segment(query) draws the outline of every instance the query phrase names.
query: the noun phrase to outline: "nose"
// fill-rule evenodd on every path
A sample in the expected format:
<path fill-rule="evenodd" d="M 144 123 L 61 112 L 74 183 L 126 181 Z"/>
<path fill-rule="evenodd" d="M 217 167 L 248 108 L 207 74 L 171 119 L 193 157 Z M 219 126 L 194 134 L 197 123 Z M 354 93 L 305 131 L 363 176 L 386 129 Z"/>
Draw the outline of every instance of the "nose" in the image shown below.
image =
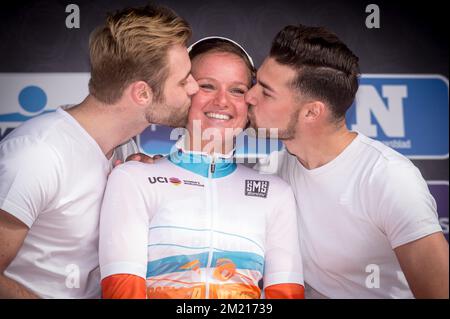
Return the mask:
<path fill-rule="evenodd" d="M 191 96 L 197 93 L 199 89 L 198 83 L 197 82 L 193 77 L 192 75 L 189 75 L 188 79 L 187 77 L 186 91 L 189 96 Z"/>
<path fill-rule="evenodd" d="M 218 90 L 215 96 L 215 97 L 214 101 L 215 105 L 223 107 L 227 106 L 227 102 L 226 93 L 224 90 Z"/>
<path fill-rule="evenodd" d="M 255 87 L 254 85 L 251 89 L 246 92 L 244 98 L 246 103 L 254 106 L 258 103 L 257 102 L 255 95 Z"/>

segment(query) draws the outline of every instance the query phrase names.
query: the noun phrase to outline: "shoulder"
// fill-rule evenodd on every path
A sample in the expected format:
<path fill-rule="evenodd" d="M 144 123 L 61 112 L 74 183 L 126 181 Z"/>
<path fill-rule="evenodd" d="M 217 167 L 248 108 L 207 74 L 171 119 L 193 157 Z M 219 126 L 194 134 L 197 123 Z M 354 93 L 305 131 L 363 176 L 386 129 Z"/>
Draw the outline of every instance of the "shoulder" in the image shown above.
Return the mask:
<path fill-rule="evenodd" d="M 6 140 L 16 138 L 18 137 L 31 136 L 38 140 L 45 140 L 50 135 L 57 133 L 56 136 L 61 135 L 64 131 L 60 130 L 60 126 L 65 124 L 64 117 L 60 113 L 55 111 L 39 115 L 26 121 L 19 126 L 10 133 L 5 139 Z"/>
<path fill-rule="evenodd" d="M 167 158 L 164 158 L 157 160 L 153 164 L 138 162 L 140 161 L 128 161 L 124 163 L 119 165 L 113 169 L 111 175 L 117 175 L 124 174 L 128 175 L 132 177 L 141 177 L 144 175 L 159 173 L 160 174 L 170 170 L 170 163 Z"/>
<path fill-rule="evenodd" d="M 372 164 L 367 167 L 370 169 L 370 179 L 392 180 L 390 179 L 399 180 L 411 177 L 421 177 L 420 171 L 418 169 L 408 158 L 391 148 L 380 142 L 372 139 L 361 134 L 360 141 L 363 149 L 362 152 L 368 159 L 370 158 Z"/>
<path fill-rule="evenodd" d="M 10 163 L 16 167 L 26 168 L 27 167 L 36 167 L 41 170 L 45 167 L 49 166 L 50 163 L 57 162 L 61 162 L 61 157 L 56 147 L 44 139 L 44 140 L 32 135 L 18 135 L 18 136 L 7 138 L 0 143 L 0 161 Z"/>

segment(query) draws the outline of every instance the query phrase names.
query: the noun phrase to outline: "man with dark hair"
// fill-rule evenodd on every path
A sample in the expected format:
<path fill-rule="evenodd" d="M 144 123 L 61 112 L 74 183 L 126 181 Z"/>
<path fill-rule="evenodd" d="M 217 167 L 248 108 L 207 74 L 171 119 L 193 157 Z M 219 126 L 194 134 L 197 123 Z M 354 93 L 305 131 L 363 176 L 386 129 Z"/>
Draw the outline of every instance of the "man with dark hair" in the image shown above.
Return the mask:
<path fill-rule="evenodd" d="M 260 171 L 274 171 L 292 186 L 296 197 L 299 220 L 299 229 L 304 268 L 307 297 L 356 298 L 449 298 L 449 259 L 448 246 L 437 218 L 436 205 L 419 170 L 405 157 L 381 143 L 346 128 L 345 113 L 353 102 L 358 86 L 358 59 L 336 35 L 323 28 L 300 26 L 286 26 L 274 39 L 270 54 L 258 71 L 256 84 L 246 95 L 246 102 L 251 104 L 249 115 L 253 128 L 277 128 L 279 138 L 283 140 L 287 150 L 272 154 L 267 162 L 258 164 Z"/>
<path fill-rule="evenodd" d="M 7 136 L 0 144 L 0 298 L 100 298 L 100 281 L 98 251 L 98 228 L 100 208 L 107 178 L 117 154 L 117 147 L 143 131 L 150 123 L 181 126 L 186 123 L 191 97 L 199 88 L 190 74 L 190 62 L 186 46 L 191 34 L 190 25 L 168 8 L 153 6 L 126 9 L 109 16 L 105 24 L 92 35 L 90 42 L 91 77 L 89 85 L 89 94 L 83 102 L 69 109 L 58 108 L 55 112 L 49 113 L 28 121 Z M 125 153 L 121 160 L 127 155 L 137 151 L 133 150 Z"/>

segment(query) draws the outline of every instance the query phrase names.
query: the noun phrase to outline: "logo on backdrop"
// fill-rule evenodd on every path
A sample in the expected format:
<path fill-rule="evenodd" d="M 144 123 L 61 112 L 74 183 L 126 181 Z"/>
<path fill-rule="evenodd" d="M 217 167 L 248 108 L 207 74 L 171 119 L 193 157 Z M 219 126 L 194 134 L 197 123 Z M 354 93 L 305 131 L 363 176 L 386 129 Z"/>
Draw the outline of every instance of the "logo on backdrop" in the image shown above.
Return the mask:
<path fill-rule="evenodd" d="M 387 144 L 406 156 L 419 159 L 431 159 L 448 158 L 449 130 L 448 79 L 438 75 L 366 75 L 361 76 L 360 85 L 355 102 L 347 114 L 347 123 L 350 128 Z M 25 121 L 43 113 L 54 110 L 59 106 L 80 103 L 88 93 L 89 73 L 0 73 L 0 140 Z M 152 125 L 138 137 L 138 143 L 142 151 L 149 154 L 168 154 L 176 139 L 170 139 L 172 128 Z M 276 149 L 282 149 L 282 142 L 275 140 L 256 139 L 248 134 L 241 134 L 237 140 L 237 157 L 265 155 Z"/>
<path fill-rule="evenodd" d="M 25 121 L 41 114 L 51 112 L 61 105 L 74 104 L 81 102 L 86 96 L 88 92 L 89 73 L 0 73 L 0 141 L 14 129 Z"/>
<path fill-rule="evenodd" d="M 449 181 L 427 181 L 429 189 L 431 193 L 436 201 L 437 208 L 439 220 L 441 227 L 448 242 L 449 238 Z"/>
<path fill-rule="evenodd" d="M 47 104 L 47 96 L 43 89 L 38 86 L 32 85 L 24 87 L 19 93 L 18 96 L 18 101 L 20 109 L 19 112 L 15 112 L 3 114 L 0 114 L 0 140 L 1 140 L 12 131 L 12 130 L 23 122 L 39 114 L 49 112 L 44 110 Z"/>
<path fill-rule="evenodd" d="M 347 123 L 349 128 L 360 132 L 370 137 L 381 141 L 409 158 L 418 159 L 431 159 L 448 158 L 449 134 L 449 128 L 448 79 L 439 75 L 366 75 L 361 76 L 359 89 L 356 96 L 355 102 L 347 114 Z"/>

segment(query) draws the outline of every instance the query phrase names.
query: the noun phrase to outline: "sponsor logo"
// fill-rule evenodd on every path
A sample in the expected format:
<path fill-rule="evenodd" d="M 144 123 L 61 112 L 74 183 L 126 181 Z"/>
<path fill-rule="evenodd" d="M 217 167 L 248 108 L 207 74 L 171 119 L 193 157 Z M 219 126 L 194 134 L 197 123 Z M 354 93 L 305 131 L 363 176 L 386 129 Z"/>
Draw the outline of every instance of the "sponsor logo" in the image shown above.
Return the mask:
<path fill-rule="evenodd" d="M 179 179 L 175 177 L 171 177 L 170 179 L 169 177 L 169 182 L 175 185 L 176 186 L 178 186 L 182 184 L 182 181 Z"/>
<path fill-rule="evenodd" d="M 245 180 L 245 194 L 246 196 L 250 196 L 266 198 L 268 193 L 269 183 L 268 181 L 256 180 Z"/>
<path fill-rule="evenodd" d="M 200 187 L 204 187 L 204 184 L 199 183 L 201 182 L 188 180 L 183 180 L 183 182 L 185 185 L 196 186 Z"/>
<path fill-rule="evenodd" d="M 149 183 L 152 184 L 158 184 L 156 183 L 165 184 L 171 184 L 175 186 L 178 186 L 183 184 L 185 184 L 183 185 L 204 187 L 204 185 L 197 181 L 187 180 L 182 180 L 176 177 L 165 177 L 160 176 L 156 177 L 148 177 Z"/>
<path fill-rule="evenodd" d="M 354 103 L 347 113 L 347 123 L 348 127 L 369 137 L 376 139 L 412 159 L 433 159 L 448 158 L 449 128 L 448 80 L 444 77 L 439 75 L 421 75 L 365 74 L 361 76 L 359 88 Z"/>
<path fill-rule="evenodd" d="M 14 129 L 24 122 L 38 115 L 50 112 L 59 106 L 78 103 L 82 101 L 88 93 L 89 73 L 0 73 L 0 94 L 1 98 L 0 111 L 0 141 L 4 138 Z"/>
<path fill-rule="evenodd" d="M 150 184 L 163 183 L 168 183 L 168 179 L 165 177 L 148 177 L 148 181 L 149 179 Z"/>

